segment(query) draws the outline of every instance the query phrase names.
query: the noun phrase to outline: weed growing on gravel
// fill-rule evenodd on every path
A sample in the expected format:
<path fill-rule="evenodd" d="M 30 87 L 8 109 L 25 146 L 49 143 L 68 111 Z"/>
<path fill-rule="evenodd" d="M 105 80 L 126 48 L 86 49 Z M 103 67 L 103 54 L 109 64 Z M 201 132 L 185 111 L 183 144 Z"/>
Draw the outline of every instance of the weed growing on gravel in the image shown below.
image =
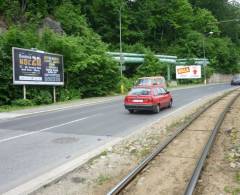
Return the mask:
<path fill-rule="evenodd" d="M 228 193 L 232 194 L 233 195 L 239 195 L 240 191 L 240 188 L 236 188 L 228 186 L 225 186 L 224 189 L 225 192 Z"/>
<path fill-rule="evenodd" d="M 240 172 L 239 170 L 236 174 L 236 180 L 239 184 L 240 182 Z"/>
<path fill-rule="evenodd" d="M 111 179 L 111 177 L 107 175 L 101 175 L 103 174 L 99 175 L 97 179 L 96 180 L 96 181 L 98 185 L 102 185 L 103 184 Z"/>
<path fill-rule="evenodd" d="M 193 115 L 188 115 L 190 116 L 185 116 L 184 118 L 180 120 L 175 122 L 176 123 L 173 123 L 170 125 L 166 127 L 167 132 L 173 131 L 173 130 L 189 121 L 190 120 L 191 120 Z"/>
<path fill-rule="evenodd" d="M 138 154 L 137 156 L 140 158 L 142 158 L 146 156 L 150 153 L 150 149 L 148 148 L 143 148 Z"/>
<path fill-rule="evenodd" d="M 231 134 L 232 143 L 235 144 L 236 144 L 236 143 L 238 136 L 238 131 L 234 128 L 233 127 Z"/>
<path fill-rule="evenodd" d="M 98 159 L 102 156 L 107 156 L 108 152 L 106 151 L 101 152 L 99 155 L 98 155 L 90 159 L 88 162 L 90 165 L 93 165 L 94 161 Z"/>
<path fill-rule="evenodd" d="M 103 151 L 100 155 L 101 156 L 107 156 L 107 151 Z"/>

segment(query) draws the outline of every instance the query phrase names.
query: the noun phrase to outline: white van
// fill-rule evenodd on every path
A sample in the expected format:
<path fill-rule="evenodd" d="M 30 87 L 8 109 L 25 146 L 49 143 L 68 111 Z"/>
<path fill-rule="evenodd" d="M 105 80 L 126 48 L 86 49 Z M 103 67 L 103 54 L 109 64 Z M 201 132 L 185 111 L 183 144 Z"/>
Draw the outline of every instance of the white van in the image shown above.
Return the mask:
<path fill-rule="evenodd" d="M 136 81 L 136 86 L 149 86 L 154 85 L 164 88 L 166 88 L 166 82 L 164 77 L 160 76 L 154 76 L 152 77 L 144 77 L 138 78 L 137 83 Z"/>

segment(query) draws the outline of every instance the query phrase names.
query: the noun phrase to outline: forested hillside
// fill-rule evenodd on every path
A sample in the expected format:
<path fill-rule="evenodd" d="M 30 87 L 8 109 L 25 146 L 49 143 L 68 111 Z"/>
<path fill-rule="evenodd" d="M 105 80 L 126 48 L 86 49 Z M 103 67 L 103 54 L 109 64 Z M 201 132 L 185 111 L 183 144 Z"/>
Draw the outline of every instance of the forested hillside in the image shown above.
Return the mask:
<path fill-rule="evenodd" d="M 106 95 L 119 90 L 120 74 L 118 64 L 107 55 L 106 51 L 119 51 L 119 14 L 120 8 L 122 15 L 122 29 L 123 51 L 141 53 L 146 53 L 146 61 L 139 69 L 136 65 L 126 76 L 131 78 L 137 75 L 143 75 L 148 73 L 155 74 L 158 70 L 161 74 L 165 74 L 165 65 L 158 62 L 154 59 L 153 53 L 161 54 L 176 55 L 181 58 L 203 57 L 203 39 L 205 43 L 206 57 L 210 59 L 209 72 L 235 73 L 240 71 L 239 61 L 240 55 L 240 20 L 240 5 L 234 1 L 230 3 L 226 0 L 127 0 L 0 0 L 0 105 L 9 104 L 18 104 L 22 94 L 21 86 L 12 86 L 12 72 L 11 47 L 34 48 L 64 55 L 65 86 L 57 89 L 58 97 L 61 101 L 75 98 Z M 27 97 L 32 100 L 29 104 L 51 103 L 51 87 L 28 87 Z M 154 66 L 147 63 L 158 64 L 159 70 Z M 229 21 L 219 23 L 217 21 Z"/>

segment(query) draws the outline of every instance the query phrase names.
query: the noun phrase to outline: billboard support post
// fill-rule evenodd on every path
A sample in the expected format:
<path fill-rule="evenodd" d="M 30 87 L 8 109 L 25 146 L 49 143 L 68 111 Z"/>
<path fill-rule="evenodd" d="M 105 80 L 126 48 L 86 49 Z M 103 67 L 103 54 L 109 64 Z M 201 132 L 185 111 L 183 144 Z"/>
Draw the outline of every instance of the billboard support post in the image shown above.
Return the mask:
<path fill-rule="evenodd" d="M 170 74 L 171 76 L 170 69 L 170 64 L 168 64 L 167 69 L 167 81 L 170 82 L 171 78 L 171 77 Z"/>
<path fill-rule="evenodd" d="M 206 65 L 204 65 L 204 85 L 207 85 L 206 70 Z"/>
<path fill-rule="evenodd" d="M 56 103 L 56 89 L 54 85 L 53 88 L 53 102 Z"/>
<path fill-rule="evenodd" d="M 26 85 L 23 85 L 23 98 L 25 101 L 26 97 Z"/>

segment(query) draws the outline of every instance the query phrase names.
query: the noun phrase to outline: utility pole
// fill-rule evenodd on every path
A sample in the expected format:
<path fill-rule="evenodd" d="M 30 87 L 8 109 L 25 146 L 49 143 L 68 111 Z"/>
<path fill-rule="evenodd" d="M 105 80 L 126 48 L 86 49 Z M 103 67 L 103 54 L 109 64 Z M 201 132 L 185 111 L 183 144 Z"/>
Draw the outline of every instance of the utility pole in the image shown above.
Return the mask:
<path fill-rule="evenodd" d="M 206 74 L 206 59 L 205 46 L 205 37 L 203 37 L 203 44 L 202 42 L 203 48 L 204 61 L 203 65 L 204 69 L 204 84 L 207 85 Z"/>
<path fill-rule="evenodd" d="M 204 61 L 203 65 L 204 69 L 204 84 L 207 85 L 206 69 L 207 65 L 206 61 L 206 57 L 205 42 L 205 35 L 203 38 L 202 45 L 203 49 Z M 215 32 L 210 32 L 206 34 L 208 35 L 206 36 L 211 35 Z"/>
<path fill-rule="evenodd" d="M 120 5 L 119 16 L 119 38 L 120 54 L 120 66 L 121 82 L 121 86 L 120 91 L 121 89 L 121 94 L 125 93 L 124 92 L 123 77 L 123 62 L 124 64 L 123 60 L 122 47 L 122 9 L 123 5 Z"/>

